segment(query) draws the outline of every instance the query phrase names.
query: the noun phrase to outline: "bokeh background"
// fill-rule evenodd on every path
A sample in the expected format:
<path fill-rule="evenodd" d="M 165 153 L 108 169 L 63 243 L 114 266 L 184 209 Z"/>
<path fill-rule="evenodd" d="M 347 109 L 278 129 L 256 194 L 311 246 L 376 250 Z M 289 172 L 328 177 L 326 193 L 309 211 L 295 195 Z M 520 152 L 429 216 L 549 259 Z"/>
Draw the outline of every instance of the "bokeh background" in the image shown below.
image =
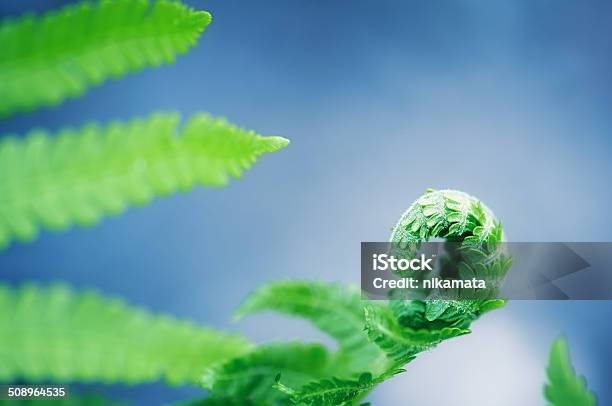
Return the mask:
<path fill-rule="evenodd" d="M 196 8 L 212 11 L 214 20 L 197 47 L 171 65 L 105 83 L 79 100 L 0 122 L 1 133 L 24 132 L 35 125 L 50 128 L 143 115 L 158 109 L 177 110 L 187 116 L 202 109 L 263 133 L 287 136 L 293 141 L 289 148 L 263 158 L 246 176 L 222 190 L 201 189 L 157 201 L 145 208 L 131 210 L 92 229 L 75 229 L 59 234 L 44 234 L 33 245 L 15 245 L 0 255 L 1 278 L 10 282 L 65 280 L 77 287 L 97 287 L 103 293 L 125 297 L 129 302 L 210 325 L 241 332 L 259 341 L 283 338 L 322 339 L 307 323 L 267 314 L 233 324 L 229 321 L 232 310 L 253 288 L 269 280 L 294 277 L 359 283 L 359 241 L 386 241 L 391 226 L 409 204 L 428 187 L 462 189 L 484 200 L 504 222 L 508 238 L 514 241 L 612 241 L 611 133 L 612 77 L 612 3 L 604 1 L 525 0 L 509 1 L 274 0 L 260 1 L 209 0 L 188 2 Z M 449 341 L 410 364 L 406 373 L 380 386 L 369 398 L 378 405 L 543 405 L 542 388 L 549 344 L 559 333 L 567 336 L 575 364 L 599 396 L 601 405 L 612 404 L 611 302 L 522 302 L 514 302 L 474 324 L 474 334 Z M 162 383 L 142 386 L 100 388 L 141 405 L 157 405 L 199 393 L 195 388 L 167 389 Z M 0 2 L 1 16 L 48 10 L 68 2 L 24 0 Z"/>

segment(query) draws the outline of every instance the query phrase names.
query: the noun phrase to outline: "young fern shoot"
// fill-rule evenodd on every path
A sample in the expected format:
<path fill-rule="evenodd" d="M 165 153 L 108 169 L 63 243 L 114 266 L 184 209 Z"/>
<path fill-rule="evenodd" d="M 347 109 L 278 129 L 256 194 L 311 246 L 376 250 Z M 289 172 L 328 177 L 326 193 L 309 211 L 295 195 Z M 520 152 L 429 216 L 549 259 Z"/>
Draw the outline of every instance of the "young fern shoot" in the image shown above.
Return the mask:
<path fill-rule="evenodd" d="M 504 305 L 504 300 L 483 300 L 465 301 L 443 300 L 422 301 L 414 300 L 393 300 L 389 302 L 363 302 L 358 290 L 331 284 L 301 281 L 284 281 L 269 284 L 256 290 L 236 312 L 239 317 L 268 309 L 306 319 L 338 341 L 338 348 L 318 378 L 311 381 L 304 376 L 298 384 L 292 374 L 285 381 L 286 371 L 279 366 L 273 387 L 283 393 L 293 404 L 320 405 L 350 405 L 360 400 L 377 385 L 402 371 L 402 367 L 421 353 L 448 339 L 470 333 L 469 325 L 484 313 Z M 419 242 L 434 237 L 451 238 L 455 241 L 497 242 L 502 238 L 501 226 L 490 210 L 478 200 L 462 192 L 446 190 L 437 191 L 429 190 L 420 197 L 400 219 L 391 236 L 391 242 Z M 260 358 L 257 363 L 245 364 L 242 373 L 248 376 L 252 371 L 267 367 L 273 358 L 270 353 L 270 359 Z M 240 392 L 234 391 L 231 396 L 253 401 L 255 394 L 247 386 Z M 206 376 L 205 387 L 209 388 L 214 385 L 215 373 L 213 369 Z"/>

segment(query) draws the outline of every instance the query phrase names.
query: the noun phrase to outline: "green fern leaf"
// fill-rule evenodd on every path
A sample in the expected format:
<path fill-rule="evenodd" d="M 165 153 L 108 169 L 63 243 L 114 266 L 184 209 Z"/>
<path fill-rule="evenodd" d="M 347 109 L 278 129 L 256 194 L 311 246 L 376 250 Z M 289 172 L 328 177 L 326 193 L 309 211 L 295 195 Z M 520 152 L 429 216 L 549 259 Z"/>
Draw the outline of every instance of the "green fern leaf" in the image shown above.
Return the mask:
<path fill-rule="evenodd" d="M 471 323 L 482 315 L 487 312 L 504 306 L 506 301 L 499 299 L 494 299 L 490 300 L 468 300 L 460 301 L 438 300 L 421 301 L 413 300 L 394 300 L 390 301 L 390 306 L 398 321 L 403 326 L 414 329 L 422 329 L 437 330 L 448 327 L 467 329 Z"/>
<path fill-rule="evenodd" d="M 361 398 L 377 385 L 389 378 L 399 373 L 404 372 L 402 369 L 393 369 L 384 374 L 374 377 L 369 373 L 362 373 L 357 380 L 340 379 L 336 378 L 326 379 L 312 382 L 296 390 L 292 386 L 280 382 L 281 376 L 277 374 L 275 388 L 289 396 L 292 402 L 297 405 L 302 404 L 313 406 L 351 405 Z"/>
<path fill-rule="evenodd" d="M 234 398 L 246 400 L 253 402 L 277 402 L 285 398 L 283 394 L 273 389 L 274 377 L 281 372 L 292 385 L 300 386 L 325 374 L 330 362 L 330 358 L 324 346 L 317 344 L 287 343 L 279 343 L 260 346 L 254 351 L 238 357 L 220 366 L 212 367 L 205 372 L 201 381 L 203 387 L 210 390 L 213 396 Z"/>
<path fill-rule="evenodd" d="M 96 3 L 84 2 L 74 4 L 38 17 L 27 15 L 21 18 L 3 21 L 0 26 L 0 95 L 0 117 L 23 111 L 29 111 L 41 106 L 50 106 L 58 104 L 68 98 L 75 98 L 81 95 L 90 87 L 102 83 L 105 79 L 122 77 L 129 72 L 173 62 L 177 55 L 185 52 L 196 43 L 199 36 L 211 21 L 210 13 L 200 11 L 196 12 L 176 1 L 158 0 L 151 5 L 145 0 L 103 0 Z"/>
<path fill-rule="evenodd" d="M 376 374 L 383 370 L 384 354 L 373 344 L 368 339 L 364 331 L 364 303 L 357 288 L 325 283 L 304 281 L 280 281 L 267 284 L 255 290 L 235 312 L 236 319 L 258 312 L 268 310 L 276 311 L 291 316 L 301 317 L 310 321 L 318 328 L 337 340 L 340 349 L 336 357 L 337 369 L 336 374 L 342 375 L 356 371 L 370 370 Z"/>
<path fill-rule="evenodd" d="M 572 366 L 566 341 L 562 338 L 558 338 L 553 344 L 551 348 L 548 368 L 547 372 L 549 383 L 544 387 L 545 396 L 548 401 L 550 406 L 595 406 L 597 402 L 595 395 L 589 391 L 586 384 L 586 380 L 582 377 L 577 376 Z"/>
<path fill-rule="evenodd" d="M 120 214 L 128 205 L 145 205 L 155 196 L 169 194 L 178 190 L 187 191 L 195 185 L 222 186 L 227 183 L 229 176 L 238 177 L 262 154 L 275 151 L 287 145 L 289 141 L 280 137 L 263 137 L 232 125 L 221 119 L 202 114 L 195 115 L 180 129 L 178 114 L 156 113 L 145 119 L 135 119 L 129 122 L 114 122 L 104 127 L 92 123 L 77 130 L 69 129 L 60 130 L 53 138 L 44 130 L 33 130 L 23 139 L 8 136 L 0 140 L 0 249 L 7 246 L 11 240 L 32 241 L 41 227 L 51 230 L 62 230 L 74 223 L 85 226 L 97 223 L 103 216 Z"/>
<path fill-rule="evenodd" d="M 363 308 L 359 290 L 353 287 L 345 287 L 341 285 L 307 281 L 277 281 L 262 286 L 255 290 L 239 307 L 234 314 L 236 320 L 255 313 L 267 310 L 273 310 L 287 315 L 301 317 L 307 319 L 324 332 L 330 335 L 339 341 L 340 345 L 350 349 L 361 344 L 359 338 L 363 337 L 355 332 L 362 332 L 364 323 Z"/>
<path fill-rule="evenodd" d="M 438 330 L 434 329 L 423 329 L 417 330 L 401 325 L 391 310 L 385 306 L 370 305 L 366 307 L 365 311 L 366 317 L 366 330 L 370 338 L 380 346 L 387 354 L 389 358 L 395 361 L 395 365 L 403 365 L 414 359 L 417 354 L 430 348 L 445 340 L 469 333 L 469 329 L 464 329 L 452 327 L 445 327 Z"/>
<path fill-rule="evenodd" d="M 251 349 L 253 345 L 239 337 L 219 332 L 165 316 L 155 316 L 141 309 L 129 307 L 120 300 L 105 298 L 94 292 L 75 294 L 62 284 L 46 287 L 27 285 L 14 290 L 0 284 L 0 382 L 22 381 L 32 382 L 117 382 L 132 383 L 151 382 L 162 379 L 171 384 L 196 383 L 205 369 L 228 360 Z"/>

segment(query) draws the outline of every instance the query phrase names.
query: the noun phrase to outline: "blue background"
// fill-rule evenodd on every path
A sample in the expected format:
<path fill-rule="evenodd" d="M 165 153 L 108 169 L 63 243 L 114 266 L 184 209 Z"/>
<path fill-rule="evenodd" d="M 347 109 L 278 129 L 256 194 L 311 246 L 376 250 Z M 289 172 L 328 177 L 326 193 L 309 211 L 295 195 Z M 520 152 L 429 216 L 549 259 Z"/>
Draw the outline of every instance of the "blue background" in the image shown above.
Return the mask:
<path fill-rule="evenodd" d="M 611 3 L 603 1 L 356 1 L 287 0 L 251 1 L 210 0 L 189 2 L 197 8 L 212 11 L 214 20 L 195 48 L 171 66 L 141 72 L 96 88 L 81 99 L 0 122 L 1 133 L 24 132 L 35 125 L 49 128 L 144 115 L 155 110 L 177 110 L 187 116 L 202 109 L 264 134 L 284 135 L 293 142 L 286 150 L 265 157 L 244 177 L 222 190 L 202 190 L 157 200 L 146 208 L 133 209 L 94 228 L 42 235 L 33 245 L 15 245 L 0 255 L 2 278 L 13 282 L 64 280 L 77 287 L 94 286 L 106 294 L 124 296 L 129 302 L 245 334 L 260 342 L 280 338 L 319 339 L 323 336 L 303 322 L 266 314 L 235 324 L 228 321 L 232 310 L 254 287 L 273 279 L 291 277 L 359 282 L 359 241 L 387 240 L 390 228 L 408 205 L 428 187 L 462 189 L 484 200 L 503 221 L 510 241 L 612 241 L 610 130 L 612 115 Z M 513 302 L 475 324 L 473 334 L 444 344 L 414 361 L 405 373 L 375 390 L 370 399 L 376 404 L 461 405 L 545 405 L 541 393 L 549 344 L 560 333 L 568 337 L 575 365 L 599 396 L 601 405 L 612 404 L 611 302 Z M 159 384 L 136 387 L 111 386 L 113 394 L 147 406 L 199 394 L 197 388 L 169 389 Z M 0 3 L 1 15 L 17 15 L 26 10 L 44 11 L 66 2 L 30 0 Z"/>

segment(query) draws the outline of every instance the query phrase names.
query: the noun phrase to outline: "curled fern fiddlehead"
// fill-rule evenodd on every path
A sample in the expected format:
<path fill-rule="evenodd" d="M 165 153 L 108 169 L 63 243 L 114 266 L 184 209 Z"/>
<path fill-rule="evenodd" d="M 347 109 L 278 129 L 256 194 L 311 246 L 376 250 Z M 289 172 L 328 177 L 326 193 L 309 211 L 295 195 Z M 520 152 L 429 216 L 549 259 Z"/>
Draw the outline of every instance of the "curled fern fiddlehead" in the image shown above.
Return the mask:
<path fill-rule="evenodd" d="M 401 367 L 421 353 L 448 339 L 469 333 L 470 323 L 485 312 L 503 305 L 503 300 L 452 301 L 448 300 L 392 300 L 388 302 L 368 302 L 361 300 L 357 291 L 330 284 L 300 281 L 282 281 L 272 283 L 258 289 L 239 308 L 237 315 L 242 316 L 265 310 L 272 310 L 285 314 L 305 318 L 337 340 L 339 349 L 328 361 L 329 365 L 318 379 L 296 383 L 291 375 L 286 381 L 284 371 L 279 367 L 280 376 L 276 377 L 275 387 L 295 404 L 322 405 L 353 405 L 365 396 L 374 386 L 403 371 Z M 493 243 L 502 239 L 501 225 L 494 217 L 491 211 L 476 199 L 464 193 L 455 191 L 429 191 L 418 199 L 400 219 L 391 236 L 392 243 L 416 243 L 434 237 L 441 237 L 456 241 Z M 246 387 L 241 393 L 231 393 L 249 399 L 254 395 Z M 268 382 L 273 376 L 268 373 Z"/>
<path fill-rule="evenodd" d="M 481 247 L 488 246 L 493 250 L 498 250 L 497 244 L 504 240 L 501 224 L 495 217 L 492 211 L 477 199 L 463 192 L 452 190 L 429 190 L 416 200 L 402 216 L 393 229 L 390 239 L 392 243 L 403 244 L 419 243 L 434 238 L 443 238 L 450 241 Z M 504 301 L 496 299 L 476 300 L 459 301 L 453 300 L 403 301 L 392 301 L 391 305 L 400 321 L 412 328 L 433 328 L 454 327 L 467 328 L 471 322 L 485 312 L 503 306 Z M 503 276 L 510 266 L 508 257 L 501 256 L 494 264 L 498 276 Z"/>
<path fill-rule="evenodd" d="M 280 137 L 264 137 L 232 125 L 223 119 L 197 114 L 181 127 L 178 114 L 158 113 L 144 119 L 135 119 L 129 122 L 115 122 L 103 127 L 96 124 L 86 125 L 79 129 L 63 129 L 53 136 L 42 130 L 32 130 L 24 139 L 10 136 L 0 139 L 0 249 L 6 247 L 11 240 L 30 241 L 36 237 L 39 228 L 62 230 L 73 224 L 92 225 L 105 216 L 119 214 L 130 205 L 144 205 L 156 196 L 169 194 L 178 190 L 187 191 L 195 185 L 210 186 L 224 186 L 230 177 L 239 177 L 259 156 L 283 148 L 289 142 Z"/>
<path fill-rule="evenodd" d="M 28 111 L 38 107 L 56 105 L 65 99 L 79 97 L 91 86 L 99 84 L 109 77 L 118 78 L 129 72 L 172 62 L 177 55 L 185 52 L 196 43 L 197 39 L 211 21 L 211 16 L 208 12 L 194 11 L 177 1 L 159 0 L 151 5 L 145 0 L 103 0 L 96 3 L 83 2 L 37 17 L 30 15 L 17 19 L 3 21 L 0 27 L 0 105 L 0 117 L 9 115 L 15 112 Z"/>

